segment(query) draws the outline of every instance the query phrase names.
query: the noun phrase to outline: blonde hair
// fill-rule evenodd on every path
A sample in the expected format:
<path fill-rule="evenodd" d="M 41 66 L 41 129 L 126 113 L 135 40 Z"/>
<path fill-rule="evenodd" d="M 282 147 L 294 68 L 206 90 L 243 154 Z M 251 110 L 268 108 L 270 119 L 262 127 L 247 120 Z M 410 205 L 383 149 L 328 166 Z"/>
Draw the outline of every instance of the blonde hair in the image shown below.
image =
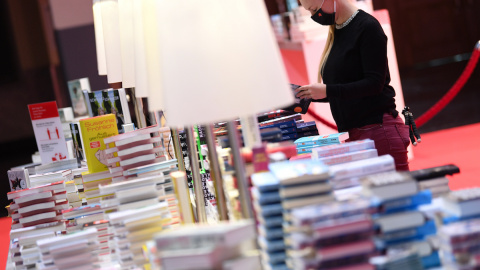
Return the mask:
<path fill-rule="evenodd" d="M 334 37 L 335 25 L 330 25 L 329 27 L 329 31 L 326 42 L 325 47 L 322 54 L 319 67 L 318 78 L 318 82 L 321 83 L 322 81 L 323 73 L 325 65 L 333 45 Z"/>

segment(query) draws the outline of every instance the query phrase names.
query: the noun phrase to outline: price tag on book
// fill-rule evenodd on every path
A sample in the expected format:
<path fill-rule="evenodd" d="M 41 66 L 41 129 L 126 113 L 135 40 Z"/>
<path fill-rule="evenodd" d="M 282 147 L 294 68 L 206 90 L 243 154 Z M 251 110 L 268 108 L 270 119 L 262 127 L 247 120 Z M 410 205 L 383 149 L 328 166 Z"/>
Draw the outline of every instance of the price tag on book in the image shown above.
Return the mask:
<path fill-rule="evenodd" d="M 41 103 L 28 105 L 38 149 L 42 160 L 42 164 L 46 164 L 62 160 L 67 159 L 68 155 L 68 151 L 56 102 L 52 100 L 52 102 Z"/>

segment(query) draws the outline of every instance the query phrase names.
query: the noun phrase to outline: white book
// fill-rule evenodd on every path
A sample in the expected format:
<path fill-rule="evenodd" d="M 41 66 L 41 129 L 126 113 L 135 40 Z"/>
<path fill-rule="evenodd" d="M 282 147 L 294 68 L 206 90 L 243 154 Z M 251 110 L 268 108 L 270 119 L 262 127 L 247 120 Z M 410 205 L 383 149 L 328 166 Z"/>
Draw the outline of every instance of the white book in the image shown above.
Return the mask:
<path fill-rule="evenodd" d="M 149 199 L 135 202 L 124 204 L 119 205 L 118 207 L 118 211 L 132 210 L 149 206 L 156 204 L 160 201 L 159 200 L 158 198 L 152 198 L 154 199 Z"/>
<path fill-rule="evenodd" d="M 7 196 L 9 200 L 15 200 L 16 198 L 23 197 L 29 195 L 36 194 L 40 192 L 47 191 L 64 191 L 65 189 L 65 185 L 63 181 L 60 181 L 49 184 L 48 184 L 34 188 L 27 189 L 8 193 Z"/>
<path fill-rule="evenodd" d="M 446 177 L 439 177 L 437 178 L 430 179 L 428 180 L 420 181 L 419 184 L 420 189 L 424 190 L 425 189 L 429 189 L 433 187 L 444 186 L 448 187 L 449 181 L 450 180 Z"/>
<path fill-rule="evenodd" d="M 329 165 L 333 165 L 362 160 L 370 158 L 378 157 L 378 153 L 376 149 L 366 149 L 368 150 L 363 150 L 337 155 L 326 157 L 318 158 L 318 160 L 322 161 L 324 164 Z"/>
<path fill-rule="evenodd" d="M 138 156 L 133 158 L 121 161 L 120 162 L 120 166 L 127 166 L 142 162 L 154 160 L 156 158 L 155 154 L 148 154 L 146 155 Z"/>
<path fill-rule="evenodd" d="M 161 194 L 163 190 L 163 188 L 161 191 L 157 189 L 155 184 L 152 184 L 144 186 L 127 190 L 122 190 L 115 192 L 115 195 L 121 205 L 122 204 L 129 203 L 142 200 L 149 199 L 157 198 L 162 195 Z"/>
<path fill-rule="evenodd" d="M 389 155 L 385 155 L 377 157 L 341 164 L 330 166 L 330 171 L 333 175 L 332 182 L 338 181 L 354 177 L 363 177 L 363 176 L 381 172 L 394 171 L 395 167 L 394 159 Z"/>
<path fill-rule="evenodd" d="M 405 212 L 393 214 L 386 215 L 379 217 L 374 220 L 375 224 L 379 226 L 382 233 L 386 233 L 404 229 L 412 228 L 424 225 L 425 221 L 425 217 L 422 212 L 416 211 L 412 211 L 410 212 Z"/>
<path fill-rule="evenodd" d="M 45 191 L 37 193 L 21 197 L 15 199 L 15 203 L 21 205 L 21 204 L 25 204 L 38 200 L 42 200 L 52 198 L 53 194 L 52 195 L 52 191 Z"/>
<path fill-rule="evenodd" d="M 128 155 L 120 156 L 109 159 L 107 159 L 107 163 L 110 164 L 114 164 L 118 162 L 120 162 L 120 164 L 122 164 L 122 161 L 131 160 L 134 158 L 138 157 L 138 155 L 142 155 L 143 156 L 153 154 L 158 154 L 154 156 L 163 154 L 164 150 L 163 147 L 156 147 L 154 148 L 152 144 L 152 149 L 147 150 L 139 152 L 133 152 Z M 123 166 L 125 166 L 126 165 L 121 165 Z M 125 151 L 127 150 L 122 150 Z"/>
<path fill-rule="evenodd" d="M 375 149 L 374 141 L 369 139 L 357 141 L 326 146 L 318 147 L 312 149 L 312 158 L 315 159 L 319 159 L 319 158 L 331 156 L 343 154 L 351 152 L 369 149 Z"/>
<path fill-rule="evenodd" d="M 10 238 L 12 239 L 24 237 L 27 237 L 50 232 L 56 232 L 63 231 L 67 228 L 66 227 L 64 222 L 54 222 L 52 223 L 42 224 L 25 228 L 22 228 L 10 231 Z"/>
<path fill-rule="evenodd" d="M 114 183 L 107 185 L 101 185 L 98 187 L 100 191 L 101 194 L 111 194 L 121 190 L 127 190 L 138 187 L 148 185 L 154 184 L 157 185 L 165 182 L 165 178 L 162 173 L 162 175 L 148 176 L 150 177 L 135 178 L 131 180 L 122 182 Z"/>
<path fill-rule="evenodd" d="M 400 198 L 414 195 L 420 191 L 417 183 L 408 173 L 396 172 L 385 172 L 387 173 L 382 173 L 370 175 L 362 179 L 362 187 L 363 185 L 362 193 L 363 195 L 373 197 L 382 201 Z"/>
<path fill-rule="evenodd" d="M 170 174 L 173 183 L 176 196 L 179 202 L 180 210 L 181 215 L 183 224 L 191 224 L 195 222 L 191 203 L 189 195 L 189 191 L 185 172 L 177 171 L 179 172 L 174 172 Z"/>
<path fill-rule="evenodd" d="M 142 208 L 142 209 L 129 210 L 125 211 L 121 211 L 108 214 L 108 220 L 113 224 L 122 224 L 127 221 L 129 220 L 142 218 L 151 214 L 157 213 L 157 215 L 162 213 L 166 211 L 168 211 L 168 203 L 166 202 L 160 202 L 160 203 Z"/>
<path fill-rule="evenodd" d="M 334 196 L 330 194 L 327 195 L 317 196 L 306 197 L 297 199 L 294 199 L 282 200 L 282 205 L 284 209 L 289 210 L 296 208 L 312 205 L 320 204 L 332 201 L 334 200 Z"/>
<path fill-rule="evenodd" d="M 67 235 L 63 235 L 55 238 L 43 239 L 38 241 L 37 244 L 42 252 L 49 252 L 49 249 L 54 247 L 57 245 L 64 243 L 73 243 L 77 241 L 80 241 L 84 239 L 94 238 L 97 232 L 97 228 L 89 228 L 87 229 L 74 234 Z"/>
<path fill-rule="evenodd" d="M 46 219 L 50 219 L 58 217 L 57 216 L 56 210 L 51 212 L 41 213 L 36 215 L 28 216 L 30 217 L 20 218 L 19 221 L 22 224 L 27 224 L 33 222 L 42 220 Z"/>
<path fill-rule="evenodd" d="M 29 236 L 20 237 L 18 240 L 19 245 L 23 246 L 22 247 L 36 244 L 36 241 L 42 239 L 51 238 L 56 236 L 55 232 L 49 231 L 51 232 L 44 232 Z M 21 251 L 21 252 L 23 256 L 22 248 Z"/>
<path fill-rule="evenodd" d="M 125 89 L 123 88 L 118 89 L 118 91 L 120 99 L 120 101 L 124 118 L 124 124 L 128 124 L 132 123 L 129 107 L 127 99 Z"/>

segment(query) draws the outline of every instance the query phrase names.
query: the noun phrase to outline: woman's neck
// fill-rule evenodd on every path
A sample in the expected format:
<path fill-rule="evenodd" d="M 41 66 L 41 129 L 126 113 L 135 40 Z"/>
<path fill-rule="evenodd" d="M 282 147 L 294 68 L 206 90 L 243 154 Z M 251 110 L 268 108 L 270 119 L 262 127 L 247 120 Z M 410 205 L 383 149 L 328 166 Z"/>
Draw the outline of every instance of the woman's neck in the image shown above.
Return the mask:
<path fill-rule="evenodd" d="M 337 1 L 337 15 L 338 13 L 335 23 L 338 25 L 342 24 L 349 19 L 358 8 L 354 5 L 352 4 L 348 1 Z"/>

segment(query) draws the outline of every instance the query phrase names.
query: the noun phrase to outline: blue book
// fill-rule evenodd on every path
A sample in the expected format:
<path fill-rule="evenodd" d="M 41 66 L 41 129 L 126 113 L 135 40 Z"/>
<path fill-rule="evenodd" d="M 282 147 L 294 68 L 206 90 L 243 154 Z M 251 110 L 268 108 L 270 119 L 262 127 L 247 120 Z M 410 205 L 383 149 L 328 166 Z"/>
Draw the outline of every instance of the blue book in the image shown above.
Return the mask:
<path fill-rule="evenodd" d="M 290 134 L 293 133 L 297 133 L 297 128 L 295 127 L 291 127 L 293 128 L 287 128 L 281 129 L 281 133 L 284 135 Z"/>
<path fill-rule="evenodd" d="M 277 123 L 266 125 L 260 127 L 260 130 L 268 128 L 274 128 L 276 127 L 281 129 L 292 128 L 292 127 L 296 128 L 296 123 L 293 119 L 292 121 Z"/>
<path fill-rule="evenodd" d="M 264 193 L 262 192 L 278 191 L 280 187 L 279 180 L 270 172 L 262 172 L 258 173 L 255 173 L 251 176 L 252 184 L 257 188 L 259 192 Z"/>
<path fill-rule="evenodd" d="M 270 241 L 273 240 L 283 240 L 284 235 L 283 228 L 281 227 L 271 228 L 267 228 L 261 225 L 259 225 L 258 230 L 259 230 L 259 234 L 264 237 L 268 240 Z"/>
<path fill-rule="evenodd" d="M 388 247 L 388 246 L 402 243 L 415 240 L 423 240 L 427 236 L 431 235 L 436 234 L 436 227 L 434 221 L 430 220 L 423 225 L 416 228 L 412 228 L 388 233 L 380 235 L 378 240 L 380 240 L 384 246 Z"/>
<path fill-rule="evenodd" d="M 426 269 L 434 267 L 440 267 L 441 265 L 439 254 L 436 250 L 435 252 L 433 252 L 428 256 L 422 257 L 420 258 L 423 266 Z"/>
<path fill-rule="evenodd" d="M 297 123 L 297 130 L 300 130 L 304 131 L 308 130 L 312 130 L 314 126 L 315 131 L 316 129 L 317 131 L 316 123 L 315 121 L 311 121 L 309 122 L 301 123 Z"/>
<path fill-rule="evenodd" d="M 271 265 L 284 264 L 286 259 L 287 259 L 287 255 L 286 255 L 285 251 L 273 252 L 263 252 L 262 250 L 262 259 L 266 262 Z"/>
<path fill-rule="evenodd" d="M 381 214 L 387 214 L 407 211 L 410 210 L 415 210 L 421 205 L 430 204 L 432 201 L 432 194 L 430 190 L 426 190 L 418 193 L 414 195 L 403 198 L 396 199 L 382 202 L 375 201 L 371 204 L 379 209 Z"/>
<path fill-rule="evenodd" d="M 298 134 L 296 133 L 292 133 L 288 134 L 282 134 L 282 141 L 290 140 L 294 140 L 298 138 Z"/>
<path fill-rule="evenodd" d="M 285 244 L 283 239 L 279 240 L 275 240 L 269 241 L 263 237 L 259 236 L 261 237 L 258 237 L 258 241 L 259 245 L 264 251 L 269 252 L 284 251 L 285 249 Z"/>
<path fill-rule="evenodd" d="M 298 136 L 299 138 L 313 136 L 318 136 L 319 134 L 318 130 L 304 131 L 298 131 L 297 129 Z"/>
<path fill-rule="evenodd" d="M 448 216 L 443 218 L 442 220 L 444 225 L 445 225 L 458 222 L 463 221 L 480 218 L 480 215 L 477 215 L 473 216 L 464 217 L 452 216 Z"/>
<path fill-rule="evenodd" d="M 281 197 L 277 191 L 269 192 L 261 192 L 255 187 L 251 188 L 252 196 L 256 201 L 259 205 L 264 205 L 269 204 L 278 203 L 281 201 Z"/>
<path fill-rule="evenodd" d="M 299 139 L 294 142 L 298 146 L 296 147 L 312 146 L 317 145 L 319 146 L 331 144 L 336 144 L 340 143 L 348 138 L 348 134 L 347 132 L 344 132 L 340 133 L 336 133 L 332 134 L 315 136 L 305 137 Z"/>
<path fill-rule="evenodd" d="M 277 216 L 283 213 L 284 210 L 281 203 L 275 204 L 262 205 L 262 206 L 254 202 L 254 205 L 256 213 L 259 214 L 264 217 L 275 216 Z"/>
<path fill-rule="evenodd" d="M 282 214 L 276 216 L 262 217 L 258 217 L 257 215 L 258 222 L 269 229 L 277 227 L 281 227 L 283 223 L 284 219 Z"/>

